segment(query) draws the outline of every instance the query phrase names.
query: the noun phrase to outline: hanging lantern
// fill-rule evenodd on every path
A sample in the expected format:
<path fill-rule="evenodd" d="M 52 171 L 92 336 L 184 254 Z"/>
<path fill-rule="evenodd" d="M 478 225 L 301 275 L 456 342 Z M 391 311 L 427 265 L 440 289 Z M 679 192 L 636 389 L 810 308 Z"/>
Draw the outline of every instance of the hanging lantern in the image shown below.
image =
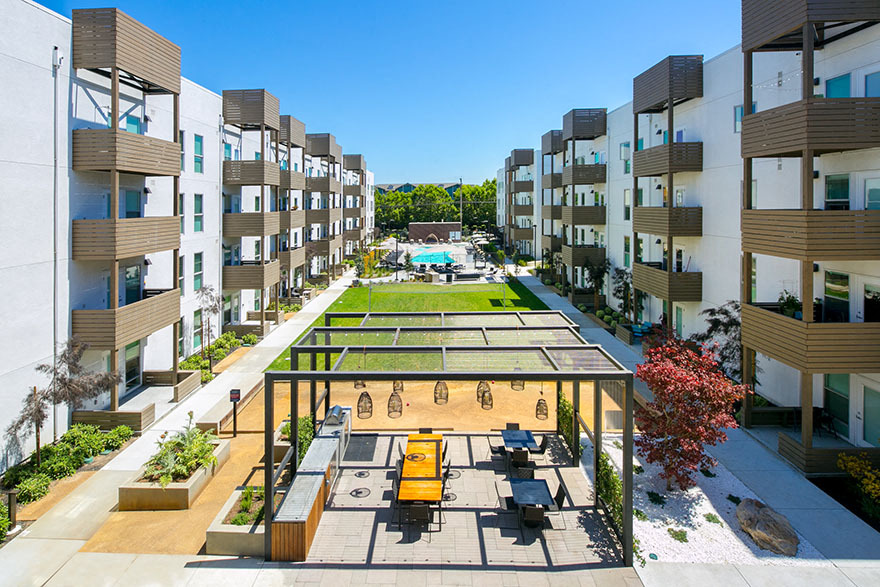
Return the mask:
<path fill-rule="evenodd" d="M 487 410 L 491 410 L 493 407 L 493 399 L 491 391 L 487 389 L 482 395 L 481 401 L 481 405 L 482 409 Z"/>
<path fill-rule="evenodd" d="M 358 417 L 361 419 L 369 419 L 372 415 L 372 399 L 368 392 L 365 391 L 360 394 L 357 404 Z"/>
<path fill-rule="evenodd" d="M 402 393 L 404 389 L 403 382 L 398 380 L 393 381 L 393 392 L 396 393 Z"/>
<path fill-rule="evenodd" d="M 511 386 L 512 390 L 517 391 L 523 391 L 525 387 L 525 383 L 524 380 L 512 380 L 511 382 Z"/>
<path fill-rule="evenodd" d="M 395 419 L 401 417 L 403 406 L 401 398 L 397 391 L 393 391 L 388 400 L 387 412 L 388 418 Z"/>
<path fill-rule="evenodd" d="M 448 394 L 449 396 L 447 384 L 443 381 L 439 381 L 435 384 L 434 391 L 434 403 L 438 405 L 444 405 L 448 403 Z"/>
<path fill-rule="evenodd" d="M 489 384 L 485 381 L 480 381 L 476 389 L 476 398 L 478 402 L 481 402 L 483 396 L 485 392 L 490 392 Z"/>
<path fill-rule="evenodd" d="M 539 398 L 536 405 L 535 415 L 538 420 L 548 420 L 548 408 L 546 400 Z"/>
<path fill-rule="evenodd" d="M 361 380 L 355 380 L 354 383 L 354 389 L 365 389 L 366 387 L 365 381 Z"/>

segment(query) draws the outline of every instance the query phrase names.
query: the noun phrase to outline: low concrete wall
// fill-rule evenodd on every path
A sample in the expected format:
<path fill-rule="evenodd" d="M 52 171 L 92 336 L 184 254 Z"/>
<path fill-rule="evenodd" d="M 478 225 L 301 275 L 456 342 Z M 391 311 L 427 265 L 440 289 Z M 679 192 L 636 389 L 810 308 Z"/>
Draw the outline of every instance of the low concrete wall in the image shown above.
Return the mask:
<path fill-rule="evenodd" d="M 204 431 L 210 431 L 216 434 L 232 420 L 232 404 L 226 396 L 216 402 L 214 406 L 196 422 L 196 427 Z M 261 378 L 250 390 L 244 391 L 238 406 L 239 411 L 243 410 L 263 387 L 264 383 Z"/>
<path fill-rule="evenodd" d="M 228 513 L 237 503 L 242 493 L 242 489 L 236 489 L 216 516 L 206 532 L 206 554 L 215 555 L 247 556 L 260 557 L 265 556 L 264 530 L 264 524 L 240 526 L 222 523 Z"/>
<path fill-rule="evenodd" d="M 158 482 L 139 482 L 145 472 L 142 467 L 132 480 L 118 488 L 118 511 L 129 511 L 181 510 L 188 509 L 208 483 L 229 459 L 230 453 L 230 440 L 218 440 L 213 453 L 218 463 L 209 469 L 203 467 L 199 469 L 185 482 L 172 482 L 163 488 Z"/>

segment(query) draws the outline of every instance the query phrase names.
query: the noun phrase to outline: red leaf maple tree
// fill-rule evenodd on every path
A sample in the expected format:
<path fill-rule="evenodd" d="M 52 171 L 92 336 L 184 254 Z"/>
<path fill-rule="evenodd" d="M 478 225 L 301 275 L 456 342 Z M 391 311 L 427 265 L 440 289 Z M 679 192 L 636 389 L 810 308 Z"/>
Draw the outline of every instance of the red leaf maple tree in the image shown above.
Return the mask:
<path fill-rule="evenodd" d="M 713 347 L 703 347 L 701 352 L 697 352 L 679 340 L 673 338 L 647 352 L 646 361 L 638 366 L 636 376 L 647 384 L 655 398 L 645 407 L 637 407 L 635 415 L 641 434 L 634 441 L 639 453 L 650 463 L 658 463 L 663 469 L 659 476 L 667 481 L 667 490 L 672 490 L 674 482 L 683 490 L 695 485 L 692 474 L 700 469 L 715 466 L 718 462 L 704 451 L 705 445 L 713 445 L 728 440 L 724 429 L 738 427 L 732 412 L 733 403 L 750 393 L 748 386 L 736 384 L 724 375 L 718 365 Z"/>

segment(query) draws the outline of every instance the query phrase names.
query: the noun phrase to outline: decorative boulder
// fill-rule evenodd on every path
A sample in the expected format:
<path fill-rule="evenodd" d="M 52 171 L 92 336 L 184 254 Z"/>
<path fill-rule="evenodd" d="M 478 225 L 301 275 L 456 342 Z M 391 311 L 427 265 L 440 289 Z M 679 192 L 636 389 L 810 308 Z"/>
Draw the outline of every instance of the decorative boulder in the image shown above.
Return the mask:
<path fill-rule="evenodd" d="M 761 502 L 747 497 L 737 506 L 736 513 L 737 518 L 743 531 L 747 533 L 760 548 L 787 556 L 796 556 L 799 543 L 797 535 L 786 518 Z"/>

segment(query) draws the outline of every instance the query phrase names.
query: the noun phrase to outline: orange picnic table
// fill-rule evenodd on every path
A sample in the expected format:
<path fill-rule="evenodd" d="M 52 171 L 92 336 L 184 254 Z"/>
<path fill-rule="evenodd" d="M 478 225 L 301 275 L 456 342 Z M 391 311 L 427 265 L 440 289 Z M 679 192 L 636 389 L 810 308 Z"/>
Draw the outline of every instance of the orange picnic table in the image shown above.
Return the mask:
<path fill-rule="evenodd" d="M 442 435 L 436 434 L 410 434 L 408 440 L 402 470 L 398 497 L 399 501 L 415 501 L 438 502 L 442 501 L 442 461 L 441 457 L 442 445 Z"/>

